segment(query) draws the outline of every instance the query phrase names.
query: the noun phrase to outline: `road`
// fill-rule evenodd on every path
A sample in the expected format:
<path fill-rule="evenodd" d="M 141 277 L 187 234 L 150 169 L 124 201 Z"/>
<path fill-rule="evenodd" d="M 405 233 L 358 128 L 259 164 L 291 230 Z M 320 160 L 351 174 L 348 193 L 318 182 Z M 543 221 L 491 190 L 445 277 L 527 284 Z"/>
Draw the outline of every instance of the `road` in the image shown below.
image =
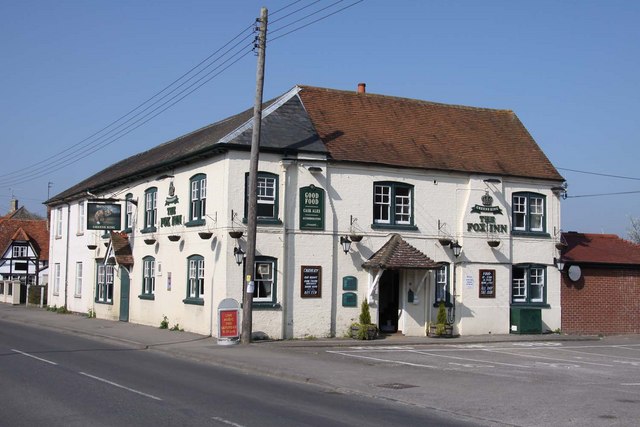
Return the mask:
<path fill-rule="evenodd" d="M 256 375 L 173 357 L 157 352 L 90 339 L 80 336 L 0 321 L 0 425 L 15 426 L 111 426 L 121 425 L 150 426 L 202 425 L 221 426 L 395 426 L 399 425 L 444 426 L 477 424 L 451 414 L 382 398 L 372 398 L 311 385 L 287 381 L 267 376 Z"/>

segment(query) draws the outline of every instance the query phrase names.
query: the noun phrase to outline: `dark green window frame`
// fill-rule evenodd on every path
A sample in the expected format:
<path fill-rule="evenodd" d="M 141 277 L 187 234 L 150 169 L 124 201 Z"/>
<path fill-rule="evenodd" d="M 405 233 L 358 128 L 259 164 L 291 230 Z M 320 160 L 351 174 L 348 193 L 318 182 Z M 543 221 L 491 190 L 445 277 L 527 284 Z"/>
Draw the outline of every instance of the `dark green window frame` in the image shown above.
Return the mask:
<path fill-rule="evenodd" d="M 203 256 L 196 254 L 187 257 L 186 298 L 182 301 L 186 304 L 199 305 L 204 305 L 204 301 L 203 297 L 205 285 L 204 277 L 205 273 L 205 261 Z"/>
<path fill-rule="evenodd" d="M 547 268 L 545 265 L 533 264 L 517 264 L 512 266 L 511 289 L 511 306 L 518 306 L 550 307 L 547 303 Z"/>
<path fill-rule="evenodd" d="M 254 296 L 252 302 L 252 307 L 259 309 L 277 309 L 281 307 L 277 302 L 277 258 L 265 256 L 255 256 L 253 272 L 254 286 Z M 266 286 L 268 286 L 269 295 L 266 297 L 260 297 L 260 292 L 265 293 L 267 290 Z M 263 270 L 268 266 L 269 271 Z"/>
<path fill-rule="evenodd" d="M 141 233 L 149 233 L 157 231 L 157 223 L 158 219 L 157 208 L 157 187 L 152 187 L 145 190 L 144 197 L 144 204 L 145 208 L 144 217 L 144 227 L 141 231 Z"/>
<path fill-rule="evenodd" d="M 146 256 L 142 258 L 142 292 L 139 296 L 140 300 L 141 299 L 155 300 L 155 280 L 156 262 L 154 257 L 150 256 Z"/>
<path fill-rule="evenodd" d="M 113 294 L 115 271 L 115 266 L 101 262 L 97 263 L 96 274 L 96 287 L 95 302 L 102 304 L 113 304 Z"/>
<path fill-rule="evenodd" d="M 279 207 L 279 176 L 275 174 L 266 172 L 258 172 L 257 177 L 258 181 L 257 190 L 257 224 L 279 224 L 283 223 L 278 219 Z M 248 215 L 249 173 L 245 173 L 245 192 L 244 215 L 243 222 L 247 222 Z"/>
<path fill-rule="evenodd" d="M 133 221 L 135 214 L 135 210 L 133 202 L 133 194 L 128 192 L 125 196 L 124 223 L 124 231 L 127 233 L 131 233 L 133 225 Z"/>
<path fill-rule="evenodd" d="M 418 228 L 414 225 L 414 186 L 410 184 L 390 181 L 373 182 L 373 195 L 372 202 L 373 208 L 372 219 L 372 228 L 388 228 L 414 230 Z"/>
<path fill-rule="evenodd" d="M 512 194 L 512 234 L 548 235 L 546 231 L 547 215 L 547 205 L 546 196 L 542 194 L 531 192 L 517 192 Z"/>
<path fill-rule="evenodd" d="M 450 276 L 450 264 L 442 264 L 439 269 L 434 270 L 435 276 L 435 285 L 434 302 L 433 306 L 438 308 L 440 302 L 444 302 L 447 307 L 452 306 L 451 301 Z"/>
<path fill-rule="evenodd" d="M 200 173 L 191 177 L 189 183 L 190 204 L 189 205 L 189 221 L 184 225 L 188 227 L 203 225 L 206 223 L 206 199 L 207 179 L 206 174 Z"/>

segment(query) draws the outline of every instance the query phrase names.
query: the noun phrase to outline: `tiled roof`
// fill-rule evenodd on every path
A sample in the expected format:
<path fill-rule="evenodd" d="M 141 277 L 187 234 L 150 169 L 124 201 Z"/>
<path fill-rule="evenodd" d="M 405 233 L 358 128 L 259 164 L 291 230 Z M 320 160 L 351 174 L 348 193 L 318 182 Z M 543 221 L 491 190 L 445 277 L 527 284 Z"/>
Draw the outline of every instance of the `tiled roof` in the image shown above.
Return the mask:
<path fill-rule="evenodd" d="M 562 181 L 562 177 L 544 154 L 515 114 L 511 111 L 449 105 L 417 100 L 364 93 L 301 86 L 300 97 L 318 133 L 325 143 L 333 159 L 343 161 L 368 162 L 395 166 L 538 178 Z"/>
<path fill-rule="evenodd" d="M 26 220 L 43 220 L 44 218 L 36 214 L 34 214 L 29 211 L 23 206 L 16 210 L 5 215 L 3 218 L 7 219 Z"/>
<path fill-rule="evenodd" d="M 0 220 L 0 253 L 5 253 L 14 240 L 18 240 L 22 241 L 26 240 L 30 242 L 39 255 L 40 260 L 49 260 L 49 233 L 46 220 L 21 220 L 4 217 Z"/>
<path fill-rule="evenodd" d="M 116 260 L 118 264 L 126 267 L 133 266 L 134 262 L 134 259 L 132 255 L 132 250 L 128 239 L 128 235 L 124 232 L 111 231 L 111 244 L 112 244 Z"/>
<path fill-rule="evenodd" d="M 408 243 L 398 234 L 393 234 L 387 243 L 386 243 L 363 264 L 363 268 L 390 269 L 435 269 L 440 267 L 440 263 L 435 262 L 423 253 Z"/>
<path fill-rule="evenodd" d="M 340 161 L 448 171 L 522 177 L 563 181 L 562 177 L 547 158 L 512 111 L 449 105 L 411 99 L 304 86 L 297 86 L 278 98 L 265 102 L 261 133 L 261 150 L 292 153 L 299 152 L 311 152 L 324 154 L 334 161 Z M 246 150 L 250 149 L 252 130 L 252 108 L 243 112 L 170 141 L 116 163 L 51 198 L 47 203 L 54 205 L 64 200 L 84 197 L 86 191 L 99 193 L 127 183 L 158 175 L 194 161 L 215 156 L 228 150 Z"/>
<path fill-rule="evenodd" d="M 568 262 L 599 264 L 626 265 L 631 265 L 640 266 L 640 245 L 625 240 L 613 234 L 587 234 L 572 232 L 567 233 L 563 233 L 562 237 L 568 246 L 562 251 L 562 259 Z"/>

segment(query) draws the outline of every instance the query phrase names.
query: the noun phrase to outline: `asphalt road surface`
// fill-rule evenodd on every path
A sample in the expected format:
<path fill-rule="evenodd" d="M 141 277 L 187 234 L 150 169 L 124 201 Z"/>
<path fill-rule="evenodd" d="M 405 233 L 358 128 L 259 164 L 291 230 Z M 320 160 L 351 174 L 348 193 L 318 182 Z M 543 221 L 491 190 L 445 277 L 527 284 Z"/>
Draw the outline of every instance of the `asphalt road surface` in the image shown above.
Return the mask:
<path fill-rule="evenodd" d="M 5 426 L 236 426 L 437 426 L 474 425 L 452 414 L 382 398 L 374 398 L 232 370 L 176 358 L 156 352 L 115 345 L 78 336 L 0 321 L 0 425 Z"/>

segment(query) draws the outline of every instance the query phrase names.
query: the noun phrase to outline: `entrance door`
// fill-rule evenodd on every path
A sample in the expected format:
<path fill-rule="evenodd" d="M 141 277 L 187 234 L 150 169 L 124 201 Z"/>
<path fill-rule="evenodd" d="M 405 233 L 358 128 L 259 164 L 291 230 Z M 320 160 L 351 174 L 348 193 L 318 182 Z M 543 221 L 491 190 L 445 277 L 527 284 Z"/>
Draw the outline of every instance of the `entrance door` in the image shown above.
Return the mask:
<path fill-rule="evenodd" d="M 123 267 L 120 267 L 121 288 L 120 299 L 120 311 L 119 320 L 124 322 L 128 322 L 129 318 L 129 303 L 130 283 L 130 279 L 129 274 L 127 269 Z"/>
<path fill-rule="evenodd" d="M 399 288 L 399 271 L 391 270 L 386 270 L 380 279 L 379 286 L 379 322 L 378 326 L 382 332 L 393 333 L 398 332 Z"/>

